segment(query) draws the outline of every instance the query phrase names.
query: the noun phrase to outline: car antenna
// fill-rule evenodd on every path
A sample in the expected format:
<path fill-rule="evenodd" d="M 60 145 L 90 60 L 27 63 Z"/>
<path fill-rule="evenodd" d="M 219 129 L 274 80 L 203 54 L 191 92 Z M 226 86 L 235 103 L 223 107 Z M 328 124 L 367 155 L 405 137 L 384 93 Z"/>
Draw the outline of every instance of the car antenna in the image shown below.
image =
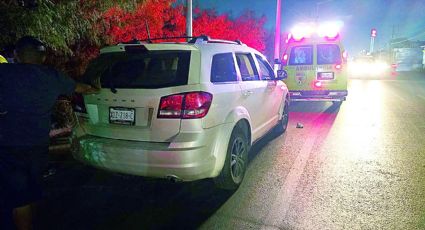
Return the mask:
<path fill-rule="evenodd" d="M 146 18 L 145 21 L 145 25 L 147 33 L 148 39 L 146 40 L 150 43 L 152 43 L 150 35 L 150 32 L 148 24 Z"/>

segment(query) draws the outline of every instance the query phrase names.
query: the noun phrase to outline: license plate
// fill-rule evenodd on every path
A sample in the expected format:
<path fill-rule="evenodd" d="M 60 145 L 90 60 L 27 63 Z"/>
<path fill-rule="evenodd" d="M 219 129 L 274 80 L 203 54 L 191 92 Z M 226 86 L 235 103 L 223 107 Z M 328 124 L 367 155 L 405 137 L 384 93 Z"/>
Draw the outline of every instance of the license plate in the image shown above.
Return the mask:
<path fill-rule="evenodd" d="M 320 72 L 318 75 L 318 80 L 330 80 L 334 79 L 334 73 L 332 72 Z"/>
<path fill-rule="evenodd" d="M 124 108 L 118 107 L 120 108 L 114 107 L 110 107 L 109 110 L 109 119 L 110 123 L 115 124 L 135 125 L 135 109 L 131 108 Z"/>

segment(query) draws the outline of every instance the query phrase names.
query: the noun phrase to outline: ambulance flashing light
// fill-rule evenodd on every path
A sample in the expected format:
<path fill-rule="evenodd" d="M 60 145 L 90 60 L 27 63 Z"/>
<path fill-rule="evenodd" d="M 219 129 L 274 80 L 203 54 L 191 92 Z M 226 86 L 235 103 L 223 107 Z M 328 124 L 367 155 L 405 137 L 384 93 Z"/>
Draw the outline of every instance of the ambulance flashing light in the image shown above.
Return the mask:
<path fill-rule="evenodd" d="M 292 28 L 292 29 L 287 39 L 287 43 L 292 39 L 296 41 L 300 41 L 306 38 L 310 38 L 314 34 L 322 38 L 325 38 L 329 40 L 334 40 L 338 38 L 339 34 L 339 32 L 342 26 L 342 22 L 327 22 L 325 23 L 318 25 L 320 26 L 316 26 L 313 24 L 300 24 Z"/>

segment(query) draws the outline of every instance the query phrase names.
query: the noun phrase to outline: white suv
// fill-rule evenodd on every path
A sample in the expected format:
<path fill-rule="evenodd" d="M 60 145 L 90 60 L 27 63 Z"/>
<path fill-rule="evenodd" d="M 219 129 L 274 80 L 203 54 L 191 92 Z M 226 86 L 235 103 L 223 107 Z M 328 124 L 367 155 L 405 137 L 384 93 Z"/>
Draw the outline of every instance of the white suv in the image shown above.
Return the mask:
<path fill-rule="evenodd" d="M 241 43 L 222 40 L 213 40 L 205 36 L 194 38 L 187 43 L 149 43 L 121 44 L 102 49 L 100 56 L 91 62 L 85 74 L 85 79 L 96 79 L 101 88 L 100 94 L 84 96 L 84 101 L 79 108 L 79 125 L 75 128 L 72 152 L 75 158 L 92 166 L 117 172 L 142 176 L 167 178 L 175 180 L 189 181 L 212 177 L 219 187 L 227 189 L 236 189 L 242 181 L 246 169 L 248 152 L 252 144 L 270 131 L 280 134 L 286 130 L 288 119 L 288 91 L 286 86 L 281 80 L 286 77 L 284 72 L 279 72 L 280 77 L 277 76 L 263 55 L 257 51 Z"/>

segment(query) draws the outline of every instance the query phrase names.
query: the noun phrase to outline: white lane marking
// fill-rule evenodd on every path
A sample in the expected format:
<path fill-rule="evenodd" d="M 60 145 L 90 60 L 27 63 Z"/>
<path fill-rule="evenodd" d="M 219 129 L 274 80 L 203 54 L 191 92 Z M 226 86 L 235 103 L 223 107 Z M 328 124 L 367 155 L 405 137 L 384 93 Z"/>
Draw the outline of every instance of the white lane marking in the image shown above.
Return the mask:
<path fill-rule="evenodd" d="M 271 226 L 276 227 L 280 227 L 286 215 L 297 187 L 299 183 L 299 180 L 304 171 L 304 169 L 311 153 L 315 142 L 318 136 L 320 129 L 320 125 L 316 124 L 318 126 L 309 131 L 311 134 L 304 144 L 292 167 L 285 180 L 285 182 L 278 193 L 274 202 L 264 222 L 265 226 L 262 227 L 263 230 L 270 229 Z"/>

